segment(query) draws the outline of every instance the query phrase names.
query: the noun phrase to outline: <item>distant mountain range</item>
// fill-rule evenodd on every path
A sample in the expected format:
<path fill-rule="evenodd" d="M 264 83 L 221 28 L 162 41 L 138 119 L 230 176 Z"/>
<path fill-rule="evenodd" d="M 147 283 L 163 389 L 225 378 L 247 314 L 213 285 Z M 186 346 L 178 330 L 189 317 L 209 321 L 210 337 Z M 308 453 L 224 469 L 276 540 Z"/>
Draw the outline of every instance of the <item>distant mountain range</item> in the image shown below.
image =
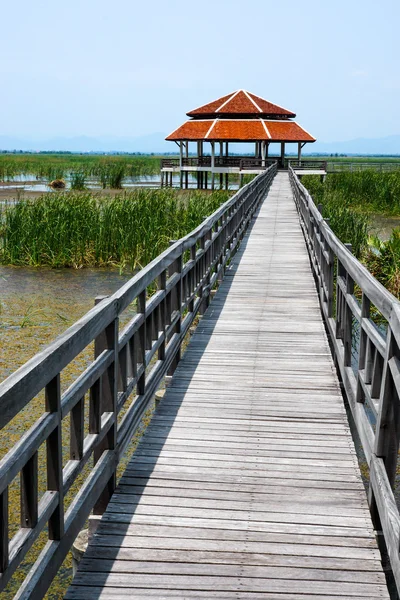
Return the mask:
<path fill-rule="evenodd" d="M 159 153 L 177 152 L 177 145 L 165 141 L 165 133 L 159 132 L 139 137 L 132 137 L 102 136 L 94 137 L 82 136 L 69 138 L 65 137 L 56 137 L 42 140 L 0 135 L 0 150 L 51 151 L 96 152 L 126 152 Z M 362 138 L 341 142 L 317 142 L 305 146 L 304 154 L 325 154 L 388 155 L 400 155 L 400 135 L 393 135 L 387 137 L 374 139 Z M 252 151 L 253 146 L 249 144 L 243 144 L 243 152 L 247 153 Z M 272 145 L 271 151 L 275 149 Z"/>
<path fill-rule="evenodd" d="M 154 133 L 152 134 L 134 138 L 111 136 L 90 137 L 86 136 L 72 137 L 56 137 L 48 139 L 31 139 L 0 135 L 0 150 L 50 151 L 95 152 L 125 152 L 160 153 L 173 152 L 177 151 L 177 146 L 170 142 L 165 141 L 166 134 L 162 133 Z"/>

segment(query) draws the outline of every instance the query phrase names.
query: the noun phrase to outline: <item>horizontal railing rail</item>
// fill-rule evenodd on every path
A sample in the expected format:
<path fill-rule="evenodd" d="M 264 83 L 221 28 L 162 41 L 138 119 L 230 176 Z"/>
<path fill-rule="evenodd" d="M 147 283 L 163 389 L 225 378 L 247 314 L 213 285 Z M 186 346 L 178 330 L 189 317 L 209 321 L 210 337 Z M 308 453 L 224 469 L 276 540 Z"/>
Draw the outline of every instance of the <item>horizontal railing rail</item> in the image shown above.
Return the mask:
<path fill-rule="evenodd" d="M 330 229 L 329 224 L 322 216 L 305 187 L 300 182 L 293 169 L 289 167 L 289 175 L 319 293 L 321 308 L 329 335 L 333 353 L 355 424 L 369 468 L 369 484 L 368 497 L 375 529 L 382 531 L 398 591 L 400 592 L 400 517 L 393 492 L 398 464 L 400 433 L 400 302 L 382 286 Z"/>
<path fill-rule="evenodd" d="M 39 394 L 45 392 L 44 412 L 0 461 L 0 590 L 4 588 L 40 534 L 48 528 L 48 541 L 19 589 L 16 598 L 34 599 L 43 597 L 92 509 L 95 515 L 103 513 L 116 484 L 116 469 L 165 375 L 172 375 L 180 359 L 181 345 L 197 314 L 204 311 L 210 300 L 210 290 L 218 285 L 276 171 L 274 165 L 240 190 L 193 231 L 172 245 L 111 296 L 102 300 L 60 337 L 0 384 L 0 423 L 2 429 Z M 86 370 L 62 393 L 61 388 L 61 371 L 94 342 L 95 357 Z M 8 489 L 16 477 L 20 477 L 21 494 L 20 529 L 9 539 L 9 512 Z M 121 331 L 119 327 L 119 317 L 135 301 L 136 313 Z M 38 475 L 41 469 L 47 474 L 47 489 L 39 500 Z M 70 423 L 70 440 L 63 440 L 62 424 L 68 416 Z M 73 486 L 79 485 L 70 504 L 66 508 L 64 498 Z M 78 479 L 92 457 L 94 465 L 81 483 Z M 69 460 L 63 462 L 63 442 L 69 444 Z M 44 464 L 38 464 L 42 444 L 46 446 Z M 149 287 L 155 292 L 149 297 Z"/>

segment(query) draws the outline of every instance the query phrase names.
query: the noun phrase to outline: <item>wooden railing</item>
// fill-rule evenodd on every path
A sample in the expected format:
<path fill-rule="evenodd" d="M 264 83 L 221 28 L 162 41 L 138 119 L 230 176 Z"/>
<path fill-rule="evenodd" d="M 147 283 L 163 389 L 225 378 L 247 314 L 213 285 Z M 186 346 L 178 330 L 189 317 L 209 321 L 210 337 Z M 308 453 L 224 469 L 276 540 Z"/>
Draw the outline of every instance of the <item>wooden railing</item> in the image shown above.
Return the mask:
<path fill-rule="evenodd" d="M 224 157 L 216 156 L 214 159 L 214 167 L 236 168 L 240 170 L 262 169 L 266 169 L 277 162 L 277 159 L 271 158 L 262 160 L 262 158 L 233 156 Z M 203 156 L 201 157 L 182 157 L 182 167 L 201 167 L 211 169 L 211 156 Z M 161 159 L 161 168 L 178 168 L 180 165 L 180 159 Z"/>
<path fill-rule="evenodd" d="M 392 172 L 400 169 L 400 161 L 397 162 L 393 161 L 367 161 L 363 162 L 353 161 L 355 162 L 347 161 L 343 161 L 327 160 L 328 172 L 330 173 L 347 171 L 352 172 L 371 170 L 383 172 Z"/>
<path fill-rule="evenodd" d="M 329 335 L 332 350 L 369 468 L 369 488 L 368 497 L 375 529 L 383 534 L 397 587 L 400 593 L 400 516 L 393 493 L 398 459 L 400 431 L 400 303 L 371 274 L 353 255 L 348 247 L 337 238 L 291 167 L 289 174 L 319 293 L 321 308 Z"/>
<path fill-rule="evenodd" d="M 96 515 L 103 513 L 115 486 L 117 466 L 164 376 L 172 374 L 180 358 L 181 345 L 196 315 L 202 312 L 209 303 L 211 289 L 222 279 L 228 262 L 238 246 L 260 201 L 265 194 L 276 172 L 274 166 L 239 191 L 196 229 L 173 245 L 143 269 L 113 295 L 101 301 L 58 339 L 0 384 L 0 422 L 2 430 L 44 389 L 45 407 L 42 415 L 0 461 L 0 589 L 4 588 L 41 532 L 48 526 L 48 541 L 17 594 L 16 598 L 42 598 L 92 509 Z M 93 341 L 95 346 L 95 359 L 63 394 L 60 388 L 60 373 Z M 21 479 L 21 499 L 20 530 L 9 540 L 8 529 L 9 517 L 8 487 L 18 475 Z M 68 508 L 64 512 L 64 498 L 92 456 L 95 464 L 80 486 Z M 70 422 L 69 459 L 63 467 L 62 422 L 68 417 Z M 120 332 L 119 317 L 135 301 L 137 313 Z M 38 474 L 40 470 L 47 472 L 47 490 L 38 502 Z M 45 463 L 38 465 L 38 450 L 43 443 L 47 449 Z M 149 288 L 155 292 L 147 298 Z"/>
<path fill-rule="evenodd" d="M 290 166 L 297 171 L 300 170 L 304 170 L 315 169 L 322 170 L 326 171 L 327 167 L 327 160 L 294 160 L 290 159 L 286 161 L 289 168 Z"/>

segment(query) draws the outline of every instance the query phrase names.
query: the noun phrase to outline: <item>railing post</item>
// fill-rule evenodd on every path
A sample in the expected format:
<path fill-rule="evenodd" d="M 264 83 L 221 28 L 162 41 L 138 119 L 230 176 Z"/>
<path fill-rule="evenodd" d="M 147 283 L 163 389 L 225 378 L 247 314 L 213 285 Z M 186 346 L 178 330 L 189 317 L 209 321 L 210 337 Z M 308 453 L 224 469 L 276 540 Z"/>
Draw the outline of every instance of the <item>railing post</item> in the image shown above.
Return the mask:
<path fill-rule="evenodd" d="M 181 335 L 181 322 L 182 300 L 182 251 L 179 257 L 169 266 L 169 274 L 170 278 L 174 274 L 179 274 L 179 280 L 171 291 L 171 298 L 170 313 L 172 319 L 174 313 L 179 312 L 179 319 L 173 329 L 173 334 Z M 181 342 L 177 351 L 167 372 L 167 376 L 172 376 L 181 358 Z M 171 240 L 170 245 L 174 244 L 176 240 Z"/>
<path fill-rule="evenodd" d="M 60 540 L 64 533 L 64 513 L 63 490 L 62 438 L 61 433 L 61 403 L 60 374 L 58 374 L 45 386 L 45 394 L 46 412 L 57 413 L 58 421 L 57 427 L 53 431 L 46 440 L 47 462 L 47 490 L 58 492 L 58 503 L 57 507 L 50 518 L 48 524 L 48 534 L 50 540 Z"/>
<path fill-rule="evenodd" d="M 107 450 L 113 450 L 116 446 L 117 429 L 118 367 L 118 318 L 115 318 L 95 340 L 95 359 L 105 350 L 113 350 L 114 354 L 113 361 L 101 379 L 100 414 L 100 426 L 101 422 L 101 416 L 104 412 L 113 413 L 114 419 L 113 424 L 104 439 L 94 451 L 94 464 L 96 464 L 103 452 Z M 94 506 L 92 514 L 99 515 L 103 514 L 111 497 L 116 485 L 116 473 L 114 472 Z M 100 296 L 95 299 L 95 305 L 99 303 L 106 297 Z"/>
<path fill-rule="evenodd" d="M 350 274 L 346 272 L 346 296 L 343 298 L 344 302 L 344 326 L 343 330 L 344 358 L 344 367 L 350 367 L 352 363 L 352 322 L 353 318 L 351 309 L 347 301 L 347 295 L 354 295 L 354 281 L 350 275 Z M 346 244 L 347 248 L 351 252 L 352 248 L 351 244 Z"/>
<path fill-rule="evenodd" d="M 158 360 L 165 360 L 165 356 L 166 340 L 165 338 L 166 334 L 166 298 L 163 299 L 159 307 L 158 313 L 158 317 L 159 315 L 157 326 L 157 337 L 161 333 L 165 337 L 159 348 L 158 353 Z M 166 287 L 167 273 L 165 269 L 160 275 L 158 279 L 158 285 L 159 289 L 165 291 Z"/>

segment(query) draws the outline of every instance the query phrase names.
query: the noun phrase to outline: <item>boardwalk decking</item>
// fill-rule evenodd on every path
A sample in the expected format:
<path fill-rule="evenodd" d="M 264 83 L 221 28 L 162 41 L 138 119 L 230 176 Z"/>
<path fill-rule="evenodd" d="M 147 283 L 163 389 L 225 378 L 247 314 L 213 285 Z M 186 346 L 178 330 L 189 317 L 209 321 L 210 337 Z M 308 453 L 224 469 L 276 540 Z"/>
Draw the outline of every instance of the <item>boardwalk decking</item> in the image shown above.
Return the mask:
<path fill-rule="evenodd" d="M 70 600 L 101 598 L 203 598 L 300 600 L 389 598 L 350 431 L 319 308 L 317 295 L 287 175 L 279 172 L 222 285 L 199 326 L 169 388 L 116 491 L 66 597 Z"/>

